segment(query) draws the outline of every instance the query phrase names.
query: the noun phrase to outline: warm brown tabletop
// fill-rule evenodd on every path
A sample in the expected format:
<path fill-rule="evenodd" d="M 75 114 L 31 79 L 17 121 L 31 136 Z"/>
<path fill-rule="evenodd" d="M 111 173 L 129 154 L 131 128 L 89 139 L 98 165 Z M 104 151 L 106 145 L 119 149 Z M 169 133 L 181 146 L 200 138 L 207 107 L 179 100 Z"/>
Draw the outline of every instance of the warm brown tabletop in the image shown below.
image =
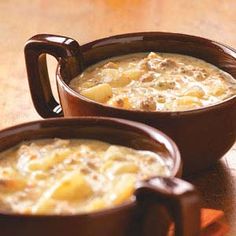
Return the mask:
<path fill-rule="evenodd" d="M 98 38 L 121 33 L 140 31 L 161 31 L 178 32 L 202 36 L 221 42 L 236 48 L 236 0 L 221 1 L 215 0 L 195 1 L 181 0 L 177 1 L 167 0 L 71 0 L 64 1 L 60 0 L 38 0 L 34 1 L 24 0 L 0 1 L 0 83 L 0 129 L 23 122 L 40 119 L 33 107 L 28 88 L 23 51 L 25 41 L 32 36 L 39 33 L 46 33 L 66 35 L 78 40 L 81 44 Z M 222 159 L 218 164 L 211 169 L 189 179 L 199 188 L 203 198 L 203 202 L 205 207 L 225 210 L 226 221 L 231 225 L 231 231 L 229 235 L 236 235 L 236 144 Z M 50 59 L 50 74 L 53 81 L 56 62 Z"/>

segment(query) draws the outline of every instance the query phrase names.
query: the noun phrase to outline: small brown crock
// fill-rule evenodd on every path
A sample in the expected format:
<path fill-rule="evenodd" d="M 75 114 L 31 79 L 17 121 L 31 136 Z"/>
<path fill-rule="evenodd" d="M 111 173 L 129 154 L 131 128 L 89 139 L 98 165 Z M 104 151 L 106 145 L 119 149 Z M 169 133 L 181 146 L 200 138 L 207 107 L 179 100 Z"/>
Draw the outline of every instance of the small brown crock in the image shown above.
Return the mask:
<path fill-rule="evenodd" d="M 47 138 L 81 138 L 102 140 L 110 143 L 127 146 L 135 149 L 150 150 L 157 152 L 167 160 L 171 161 L 173 164 L 170 168 L 171 172 L 171 176 L 167 178 L 157 177 L 144 181 L 140 181 L 137 185 L 134 199 L 119 206 L 109 209 L 93 213 L 73 215 L 51 215 L 47 216 L 39 215 L 31 215 L 9 214 L 0 211 L 0 223 L 1 235 L 8 236 L 18 235 L 29 236 L 55 235 L 60 236 L 68 235 L 73 236 L 96 236 L 100 235 L 111 236 L 149 236 L 166 235 L 170 221 L 169 214 L 173 217 L 176 227 L 176 236 L 195 236 L 199 235 L 200 214 L 199 199 L 194 187 L 190 184 L 174 177 L 181 173 L 181 161 L 179 152 L 173 141 L 168 137 L 159 131 L 143 124 L 119 119 L 105 118 L 79 118 L 51 119 L 23 124 L 0 131 L 0 152 L 23 141 L 28 140 Z"/>
<path fill-rule="evenodd" d="M 148 51 L 164 52 L 185 54 L 202 59 L 215 65 L 221 69 L 226 71 L 236 78 L 236 53 L 234 49 L 216 42 L 202 38 L 188 35 L 172 33 L 148 32 L 141 32 L 114 36 L 94 41 L 81 46 L 73 39 L 61 36 L 49 35 L 36 35 L 27 42 L 25 48 L 25 56 L 31 95 L 36 109 L 43 118 L 62 116 L 110 116 L 139 121 L 150 125 L 156 127 L 169 135 L 177 144 L 180 150 L 184 165 L 184 173 L 191 173 L 196 172 L 209 166 L 214 163 L 228 151 L 235 141 L 236 135 L 236 95 L 216 105 L 194 110 L 177 112 L 148 112 L 124 110 L 103 105 L 87 99 L 70 89 L 68 85 L 71 79 L 80 73 L 87 67 L 104 59 L 125 54 Z M 56 74 L 58 90 L 60 99 L 60 106 L 55 100 L 52 94 L 49 81 L 45 57 L 47 53 L 56 57 L 59 62 Z"/>

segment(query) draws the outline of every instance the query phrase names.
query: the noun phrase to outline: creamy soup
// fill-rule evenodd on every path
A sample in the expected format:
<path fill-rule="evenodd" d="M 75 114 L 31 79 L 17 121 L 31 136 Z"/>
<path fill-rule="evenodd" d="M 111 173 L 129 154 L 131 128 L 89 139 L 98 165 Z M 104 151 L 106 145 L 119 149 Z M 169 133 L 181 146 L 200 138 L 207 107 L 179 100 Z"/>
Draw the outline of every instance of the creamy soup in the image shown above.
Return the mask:
<path fill-rule="evenodd" d="M 72 214 L 95 211 L 106 208 L 115 206 L 131 199 L 137 181 L 145 179 L 154 176 L 170 176 L 170 164 L 166 161 L 158 154 L 150 151 L 138 150 L 94 140 L 74 139 L 70 140 L 56 139 L 47 139 L 25 143 L 1 153 L 0 154 L 0 211 L 27 214 Z"/>
<path fill-rule="evenodd" d="M 150 54 L 144 53 L 132 54 L 124 56 L 111 58 L 88 68 L 80 75 L 73 79 L 70 83 L 70 87 L 84 96 L 90 99 L 107 105 L 124 109 L 148 111 L 178 111 L 196 109 L 218 103 L 232 96 L 236 95 L 236 81 L 231 75 L 208 63 L 202 60 L 188 56 L 176 54 L 160 53 L 151 52 Z"/>

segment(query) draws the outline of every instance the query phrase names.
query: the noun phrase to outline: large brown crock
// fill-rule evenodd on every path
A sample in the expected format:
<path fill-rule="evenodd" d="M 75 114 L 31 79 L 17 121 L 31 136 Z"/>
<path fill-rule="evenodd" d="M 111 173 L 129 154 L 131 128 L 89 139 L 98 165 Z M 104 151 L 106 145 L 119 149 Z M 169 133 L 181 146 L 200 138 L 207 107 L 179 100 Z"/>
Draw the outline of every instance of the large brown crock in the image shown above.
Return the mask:
<path fill-rule="evenodd" d="M 236 53 L 234 49 L 213 41 L 198 37 L 183 34 L 154 32 L 144 33 L 140 32 L 115 36 L 98 40 L 81 46 L 74 40 L 63 36 L 47 35 L 36 35 L 28 41 L 25 47 L 25 56 L 29 82 L 32 98 L 36 109 L 41 116 L 46 118 L 60 116 L 110 116 L 124 118 L 142 122 L 158 128 L 168 134 L 177 144 L 180 150 L 184 165 L 184 172 L 189 174 L 198 171 L 207 167 L 214 163 L 228 151 L 235 141 L 236 135 L 236 95 L 216 105 L 194 110 L 177 112 L 148 112 L 124 110 L 103 105 L 87 99 L 70 89 L 68 84 L 71 79 L 80 73 L 87 67 L 104 59 L 114 56 L 137 52 L 150 51 L 177 53 L 188 55 L 203 59 L 226 71 L 236 78 Z M 60 106 L 55 100 L 52 94 L 48 77 L 45 56 L 46 52 L 56 57 L 59 62 L 56 74 L 58 90 L 60 99 Z"/>
<path fill-rule="evenodd" d="M 50 119 L 23 124 L 0 131 L 0 152 L 23 141 L 28 140 L 47 138 L 85 138 L 106 141 L 110 143 L 122 145 L 137 149 L 157 151 L 168 163 L 173 163 L 170 167 L 171 176 L 166 178 L 160 177 L 155 177 L 138 183 L 132 200 L 116 207 L 92 213 L 73 215 L 31 215 L 9 214 L 0 211 L 0 223 L 1 235 L 8 236 L 18 235 L 29 236 L 55 235 L 60 236 L 68 235 L 73 236 L 96 236 L 100 235 L 109 236 L 149 236 L 166 235 L 170 221 L 170 214 L 176 224 L 176 236 L 195 236 L 199 235 L 200 213 L 198 196 L 193 186 L 185 181 L 175 178 L 181 171 L 181 161 L 178 149 L 172 140 L 159 131 L 145 125 L 138 123 L 119 119 L 105 118 L 101 118 L 55 119 Z"/>

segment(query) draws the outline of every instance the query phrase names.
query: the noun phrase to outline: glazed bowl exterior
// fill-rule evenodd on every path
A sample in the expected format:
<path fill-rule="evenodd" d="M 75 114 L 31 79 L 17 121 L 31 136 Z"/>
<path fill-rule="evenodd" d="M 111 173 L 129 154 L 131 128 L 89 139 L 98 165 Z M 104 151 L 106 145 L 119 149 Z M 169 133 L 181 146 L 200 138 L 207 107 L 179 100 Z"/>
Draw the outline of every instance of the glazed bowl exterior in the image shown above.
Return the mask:
<path fill-rule="evenodd" d="M 208 167 L 214 163 L 226 153 L 234 143 L 236 138 L 236 95 L 218 104 L 193 110 L 174 112 L 150 112 L 127 110 L 112 107 L 97 103 L 82 96 L 71 89 L 68 85 L 71 79 L 78 75 L 87 67 L 108 58 L 132 53 L 153 51 L 158 52 L 177 53 L 191 56 L 202 59 L 229 73 L 236 79 L 236 53 L 234 49 L 210 40 L 198 37 L 188 35 L 173 33 L 149 32 L 141 32 L 114 36 L 94 41 L 81 46 L 74 40 L 63 36 L 47 35 L 36 35 L 27 42 L 25 49 L 25 57 L 31 94 L 36 109 L 43 118 L 62 116 L 68 117 L 75 116 L 106 116 L 123 118 L 142 122 L 157 128 L 169 135 L 176 143 L 180 150 L 183 162 L 184 174 L 192 174 Z M 47 69 L 45 58 L 46 53 L 50 54 L 56 57 L 59 62 L 56 77 L 60 102 L 60 106 L 55 100 L 52 94 L 47 73 Z"/>
<path fill-rule="evenodd" d="M 24 141 L 49 138 L 61 138 L 66 139 L 77 138 L 94 139 L 108 142 L 112 144 L 127 146 L 135 149 L 150 150 L 159 153 L 167 162 L 167 159 L 173 163 L 170 169 L 170 177 L 156 177 L 143 181 L 138 181 L 133 199 L 114 208 L 102 210 L 97 212 L 74 215 L 29 215 L 6 213 L 0 211 L 0 221 L 1 235 L 8 236 L 16 235 L 29 236 L 55 235 L 60 236 L 68 235 L 73 236 L 95 236 L 99 235 L 114 236 L 147 236 L 166 235 L 170 224 L 170 215 L 175 223 L 176 236 L 197 236 L 199 232 L 200 213 L 199 198 L 193 186 L 186 182 L 177 178 L 181 173 L 181 161 L 178 149 L 173 141 L 161 132 L 155 129 L 139 123 L 119 119 L 105 118 L 96 118 L 90 118 L 52 119 L 44 120 L 23 124 L 0 131 L 0 151 L 3 151 L 16 145 Z"/>

